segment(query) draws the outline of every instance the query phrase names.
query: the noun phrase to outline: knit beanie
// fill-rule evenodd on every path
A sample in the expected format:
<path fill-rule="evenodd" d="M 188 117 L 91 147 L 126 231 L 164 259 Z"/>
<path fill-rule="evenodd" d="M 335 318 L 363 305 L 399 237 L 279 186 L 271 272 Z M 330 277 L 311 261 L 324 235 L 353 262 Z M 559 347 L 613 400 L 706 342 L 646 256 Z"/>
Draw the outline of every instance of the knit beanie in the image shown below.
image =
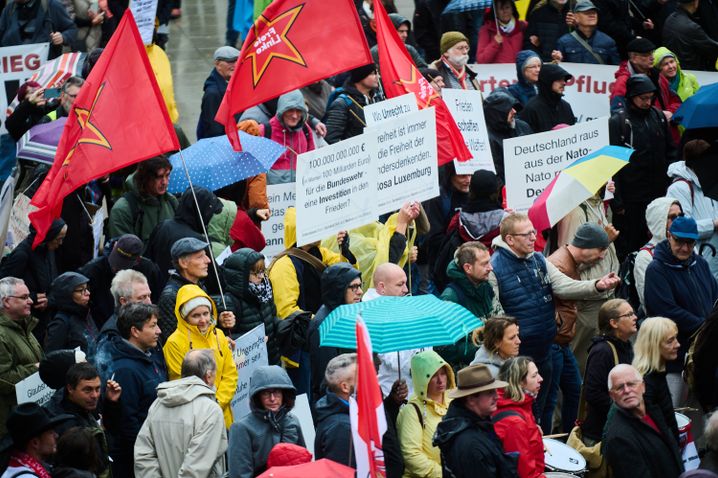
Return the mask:
<path fill-rule="evenodd" d="M 376 71 L 376 65 L 373 63 L 369 63 L 369 64 L 356 68 L 350 72 L 350 83 L 357 83 L 361 81 L 371 74 Z"/>
<path fill-rule="evenodd" d="M 440 51 L 443 55 L 447 50 L 451 48 L 458 43 L 462 41 L 469 42 L 467 38 L 463 33 L 456 31 L 450 31 L 445 33 L 441 36 L 440 45 Z"/>
<path fill-rule="evenodd" d="M 207 298 L 203 296 L 198 296 L 186 302 L 182 305 L 180 310 L 182 317 L 186 319 L 189 314 L 196 308 L 200 306 L 205 306 L 209 308 L 210 312 L 212 311 L 212 302 Z"/>
<path fill-rule="evenodd" d="M 602 227 L 596 223 L 583 223 L 577 230 L 571 244 L 576 247 L 582 249 L 592 249 L 596 248 L 600 249 L 604 249 L 608 247 L 610 243 L 608 235 L 603 227 Z"/>

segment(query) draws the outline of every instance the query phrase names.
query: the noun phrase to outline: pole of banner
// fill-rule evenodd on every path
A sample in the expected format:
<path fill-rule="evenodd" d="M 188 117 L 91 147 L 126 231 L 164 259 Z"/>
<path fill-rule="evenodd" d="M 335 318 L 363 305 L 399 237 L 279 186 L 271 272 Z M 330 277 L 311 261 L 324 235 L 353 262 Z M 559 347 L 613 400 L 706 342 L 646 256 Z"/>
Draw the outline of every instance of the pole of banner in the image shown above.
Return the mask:
<path fill-rule="evenodd" d="M 501 31 L 499 25 L 498 14 L 496 8 L 496 3 L 494 0 L 492 3 L 492 7 L 494 15 L 495 25 L 496 23 L 497 34 L 501 35 Z"/>
<path fill-rule="evenodd" d="M 209 253 L 218 287 L 223 307 L 227 310 L 226 302 L 224 296 L 215 258 L 212 250 L 211 243 L 206 227 L 202 218 L 202 212 L 198 203 L 195 191 L 183 154 L 183 150 L 181 148 L 179 152 L 184 171 L 187 178 L 195 206 L 200 219 L 200 223 L 202 227 L 202 231 L 209 246 Z"/>

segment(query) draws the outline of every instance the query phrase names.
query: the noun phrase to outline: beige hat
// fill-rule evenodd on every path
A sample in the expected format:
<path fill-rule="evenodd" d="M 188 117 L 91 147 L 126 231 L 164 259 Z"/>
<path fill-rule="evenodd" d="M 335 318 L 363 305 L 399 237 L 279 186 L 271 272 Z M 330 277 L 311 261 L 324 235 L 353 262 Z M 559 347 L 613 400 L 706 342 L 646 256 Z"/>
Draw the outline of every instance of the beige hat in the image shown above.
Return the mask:
<path fill-rule="evenodd" d="M 458 371 L 457 376 L 457 387 L 448 391 L 448 396 L 453 399 L 463 397 L 485 391 L 507 387 L 508 383 L 495 379 L 486 365 L 482 364 L 479 364 L 466 367 Z"/>

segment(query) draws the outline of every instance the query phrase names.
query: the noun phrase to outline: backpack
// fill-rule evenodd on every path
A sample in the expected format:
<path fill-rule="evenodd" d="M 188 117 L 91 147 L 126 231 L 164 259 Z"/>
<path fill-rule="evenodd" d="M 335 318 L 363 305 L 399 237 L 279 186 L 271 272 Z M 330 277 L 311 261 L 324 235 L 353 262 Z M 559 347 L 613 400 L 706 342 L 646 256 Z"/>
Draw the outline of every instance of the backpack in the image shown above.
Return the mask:
<path fill-rule="evenodd" d="M 142 234 L 144 214 L 144 209 L 140 207 L 139 201 L 136 192 L 128 191 L 121 197 L 126 200 L 130 210 L 131 217 L 134 217 L 133 230 L 135 235 L 142 238 Z M 176 197 L 170 194 L 168 195 L 169 201 L 174 211 L 176 211 L 179 204 L 179 202 Z"/>
<path fill-rule="evenodd" d="M 634 274 L 635 262 L 637 256 L 640 251 L 647 251 L 652 257 L 655 245 L 647 245 L 636 251 L 629 253 L 621 264 L 618 273 L 621 282 L 615 293 L 615 297 L 626 300 L 632 307 L 635 312 L 639 315 L 639 319 L 644 318 L 640 316 L 645 315 L 645 311 L 643 311 L 640 303 L 640 299 L 636 287 L 636 283 Z"/>
<path fill-rule="evenodd" d="M 345 87 L 341 86 L 336 88 L 332 91 L 328 97 L 326 107 L 326 112 L 334 101 L 341 98 L 347 108 L 351 105 L 351 100 L 345 92 Z M 324 123 L 326 120 L 326 113 L 325 111 L 325 116 L 321 119 Z"/>

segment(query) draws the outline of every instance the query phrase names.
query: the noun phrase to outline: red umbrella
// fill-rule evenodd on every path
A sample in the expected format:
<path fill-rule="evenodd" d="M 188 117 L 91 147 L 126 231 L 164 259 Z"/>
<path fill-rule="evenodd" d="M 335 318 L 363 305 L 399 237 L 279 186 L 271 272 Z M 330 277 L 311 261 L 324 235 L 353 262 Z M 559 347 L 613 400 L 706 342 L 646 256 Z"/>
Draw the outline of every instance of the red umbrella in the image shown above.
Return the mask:
<path fill-rule="evenodd" d="M 258 478 L 303 478 L 307 477 L 312 478 L 320 477 L 325 478 L 354 478 L 355 474 L 355 469 L 351 468 L 328 459 L 321 459 L 316 461 L 294 466 L 281 466 L 273 467 L 261 474 Z"/>

